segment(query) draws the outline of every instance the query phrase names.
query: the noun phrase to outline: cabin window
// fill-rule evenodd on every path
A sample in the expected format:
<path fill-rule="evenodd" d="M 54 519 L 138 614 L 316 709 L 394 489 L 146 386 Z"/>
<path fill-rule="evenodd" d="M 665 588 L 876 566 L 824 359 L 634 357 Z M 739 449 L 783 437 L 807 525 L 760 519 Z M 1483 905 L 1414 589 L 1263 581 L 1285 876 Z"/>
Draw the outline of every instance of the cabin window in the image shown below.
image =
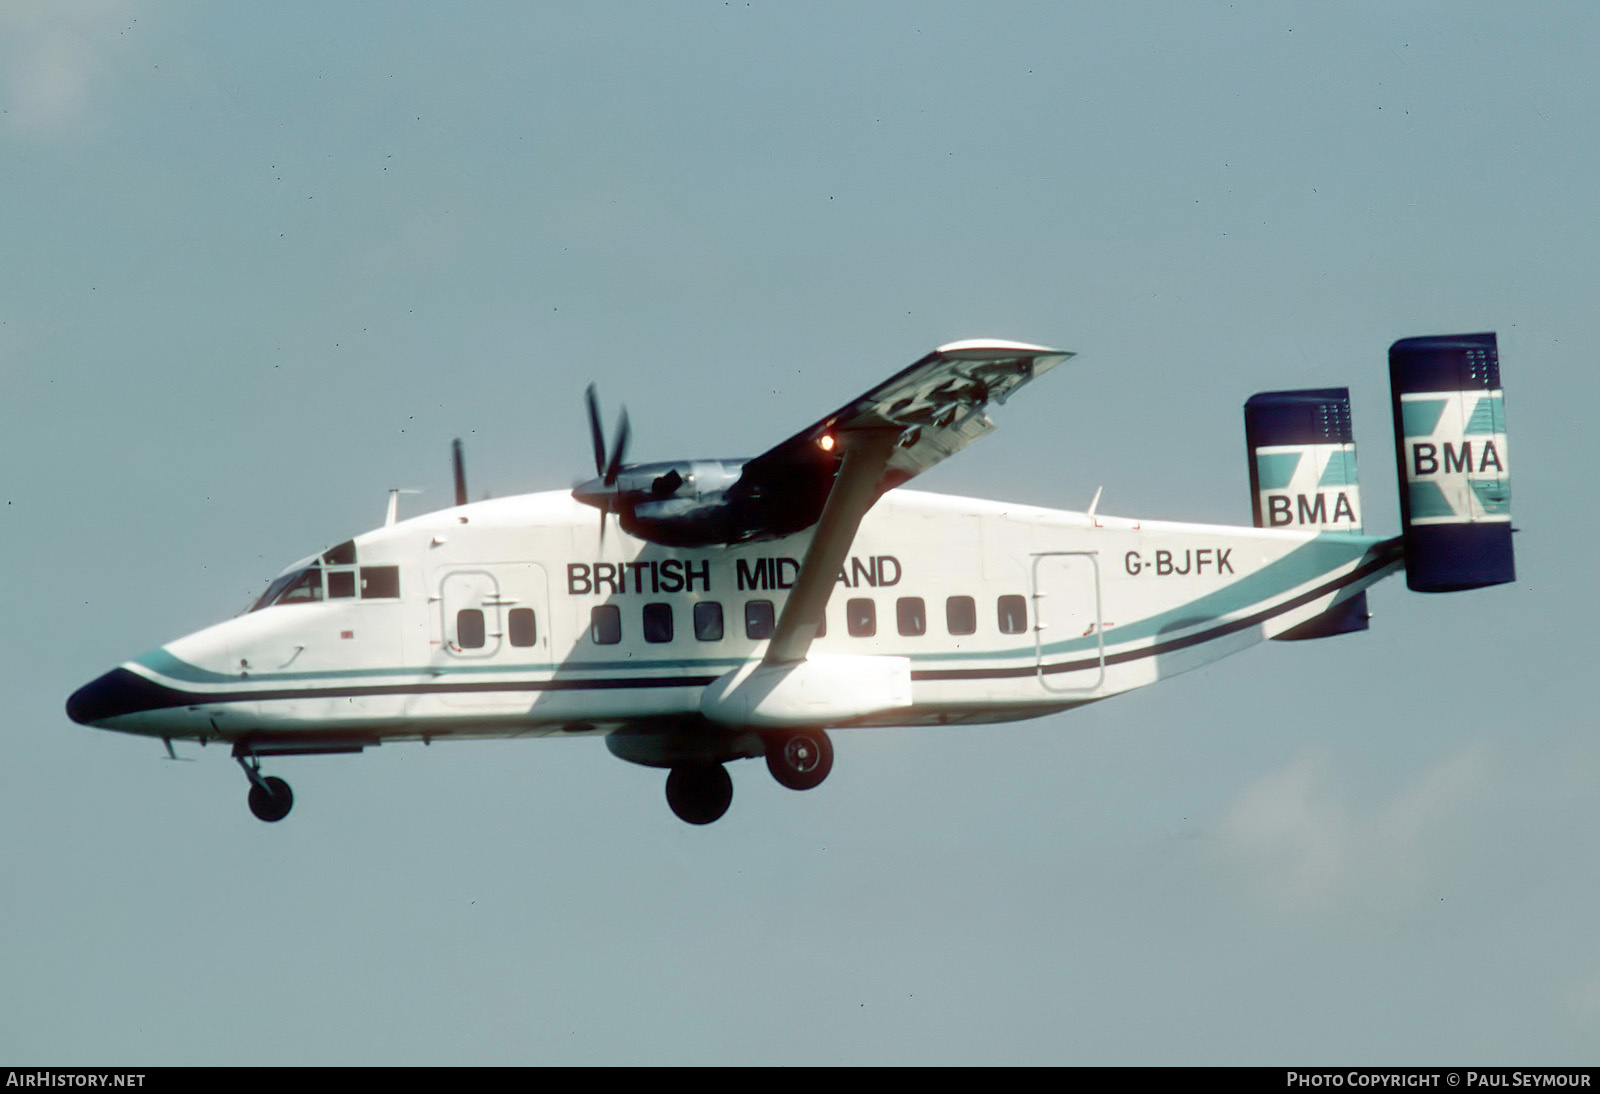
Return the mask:
<path fill-rule="evenodd" d="M 695 604 L 693 610 L 694 633 L 697 640 L 704 641 L 721 641 L 724 633 L 723 608 L 719 601 L 704 601 Z"/>
<path fill-rule="evenodd" d="M 486 640 L 485 622 L 483 612 L 478 609 L 465 609 L 458 611 L 456 619 L 456 643 L 462 649 L 479 649 L 484 647 Z"/>
<path fill-rule="evenodd" d="M 537 643 L 537 631 L 535 611 L 529 608 L 514 608 L 509 611 L 507 619 L 508 625 L 508 640 L 513 647 L 531 647 Z"/>
<path fill-rule="evenodd" d="M 666 643 L 672 640 L 674 631 L 672 607 L 667 603 L 649 603 L 643 607 L 643 632 L 645 640 L 650 643 Z"/>
<path fill-rule="evenodd" d="M 385 598 L 398 598 L 400 595 L 399 566 L 365 566 L 360 568 L 361 584 L 361 595 L 362 599 Z"/>
<path fill-rule="evenodd" d="M 1018 634 L 1026 631 L 1027 617 L 1025 598 L 1020 595 L 1005 595 L 998 598 L 997 606 L 999 630 L 1006 634 Z"/>
<path fill-rule="evenodd" d="M 775 621 L 773 601 L 762 599 L 747 601 L 745 607 L 745 629 L 747 637 L 754 640 L 769 639 L 775 630 Z"/>
<path fill-rule="evenodd" d="M 597 644 L 606 645 L 619 643 L 621 636 L 620 609 L 615 605 L 597 605 L 591 609 L 591 633 L 593 641 Z"/>
<path fill-rule="evenodd" d="M 970 635 L 975 633 L 977 618 L 974 598 L 967 596 L 951 596 L 946 600 L 946 617 L 948 633 L 952 635 Z"/>
<path fill-rule="evenodd" d="M 924 600 L 919 597 L 902 597 L 897 600 L 896 605 L 897 626 L 899 634 L 903 636 L 920 636 L 926 632 L 926 612 Z"/>
<path fill-rule="evenodd" d="M 352 570 L 336 570 L 327 572 L 327 595 L 329 599 L 352 598 L 356 596 L 356 573 Z"/>
<path fill-rule="evenodd" d="M 331 566 L 353 565 L 356 561 L 356 549 L 353 539 L 340 544 L 326 552 L 323 558 L 324 563 Z"/>
<path fill-rule="evenodd" d="M 848 634 L 857 637 L 870 637 L 876 634 L 876 621 L 875 602 L 868 598 L 853 598 L 847 601 L 846 610 Z"/>

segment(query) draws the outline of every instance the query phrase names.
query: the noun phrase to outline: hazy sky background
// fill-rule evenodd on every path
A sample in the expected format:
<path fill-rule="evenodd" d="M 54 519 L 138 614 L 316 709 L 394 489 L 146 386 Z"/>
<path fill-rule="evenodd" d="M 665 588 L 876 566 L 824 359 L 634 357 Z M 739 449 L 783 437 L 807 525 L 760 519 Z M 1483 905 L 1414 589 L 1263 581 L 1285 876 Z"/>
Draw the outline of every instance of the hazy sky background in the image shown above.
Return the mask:
<path fill-rule="evenodd" d="M 1593 1063 L 1600 1038 L 1600 752 L 1592 706 L 1597 512 L 1587 428 L 1599 399 L 1596 289 L 1600 7 L 1578 3 L 777 4 L 6 3 L 0 13 L 0 549 L 12 590 L 0 661 L 0 1063 Z M 566 488 L 592 468 L 581 402 L 588 381 L 632 411 L 635 459 L 755 454 L 945 340 L 988 336 L 1047 342 L 1082 354 L 994 412 L 1001 431 L 919 481 L 923 488 L 1082 509 L 1100 484 L 1109 514 L 1248 523 L 1241 403 L 1262 388 L 1350 385 L 1369 530 L 1398 528 L 1384 351 L 1403 335 L 1498 330 L 1506 386 L 1520 582 L 1493 590 L 1431 598 L 1380 585 L 1368 634 L 1267 647 L 1080 712 L 1004 727 L 837 732 L 835 773 L 805 795 L 778 788 L 758 762 L 736 763 L 733 809 L 705 830 L 670 815 L 658 772 L 617 762 L 597 740 L 401 746 L 271 763 L 298 795 L 293 816 L 269 827 L 247 813 L 245 779 L 223 748 L 170 764 L 157 743 L 71 725 L 61 707 L 71 690 L 126 658 L 236 612 L 287 563 L 380 523 L 388 487 L 426 487 L 407 512 L 449 503 L 448 439 L 465 437 L 472 495 Z"/>

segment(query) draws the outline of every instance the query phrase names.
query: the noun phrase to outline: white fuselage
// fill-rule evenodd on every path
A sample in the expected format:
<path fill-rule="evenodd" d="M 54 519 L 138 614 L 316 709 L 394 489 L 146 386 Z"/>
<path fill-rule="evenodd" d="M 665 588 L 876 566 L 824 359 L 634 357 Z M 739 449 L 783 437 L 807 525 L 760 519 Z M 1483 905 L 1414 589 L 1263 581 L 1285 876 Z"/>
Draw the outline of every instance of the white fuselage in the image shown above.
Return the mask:
<path fill-rule="evenodd" d="M 174 641 L 124 665 L 148 695 L 132 710 L 94 721 L 107 728 L 168 738 L 363 741 L 663 730 L 693 722 L 730 727 L 748 707 L 759 726 L 761 706 L 725 702 L 729 681 L 760 659 L 811 535 L 735 547 L 671 549 L 630 538 L 612 524 L 601 539 L 594 511 L 557 492 L 492 500 L 423 515 L 357 537 L 354 558 L 325 563 L 302 584 L 300 599 L 269 605 Z M 1202 665 L 1300 624 L 1401 567 L 1392 544 L 1371 536 L 1136 521 L 896 489 L 879 500 L 862 522 L 826 609 L 826 633 L 811 646 L 810 705 L 789 706 L 775 716 L 834 725 L 990 722 L 1037 716 L 1123 692 Z"/>

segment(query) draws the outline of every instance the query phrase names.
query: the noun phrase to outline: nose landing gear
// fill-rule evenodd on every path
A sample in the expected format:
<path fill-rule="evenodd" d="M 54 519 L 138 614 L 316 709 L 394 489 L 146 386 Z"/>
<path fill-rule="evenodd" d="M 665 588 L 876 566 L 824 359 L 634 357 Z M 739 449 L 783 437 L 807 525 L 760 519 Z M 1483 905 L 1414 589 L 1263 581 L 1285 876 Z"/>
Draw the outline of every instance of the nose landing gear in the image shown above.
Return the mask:
<path fill-rule="evenodd" d="M 293 806 L 293 793 L 288 783 L 279 777 L 261 775 L 259 758 L 253 754 L 236 750 L 235 755 L 251 784 L 248 795 L 249 808 L 256 817 L 265 822 L 277 822 L 287 816 Z"/>

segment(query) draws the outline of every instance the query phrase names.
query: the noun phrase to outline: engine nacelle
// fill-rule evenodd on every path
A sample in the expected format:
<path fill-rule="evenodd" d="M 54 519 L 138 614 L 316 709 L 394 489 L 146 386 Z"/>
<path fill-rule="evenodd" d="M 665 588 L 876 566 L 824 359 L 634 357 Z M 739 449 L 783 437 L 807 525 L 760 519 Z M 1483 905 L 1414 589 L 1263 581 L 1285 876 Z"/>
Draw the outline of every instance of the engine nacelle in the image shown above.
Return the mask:
<path fill-rule="evenodd" d="M 690 548 L 764 541 L 789 536 L 813 525 L 820 515 L 832 483 L 836 459 L 820 453 L 814 463 L 789 472 L 782 483 L 766 483 L 759 473 L 751 473 L 745 461 L 708 459 L 632 465 L 622 470 L 611 485 L 598 478 L 574 488 L 574 498 L 618 516 L 622 529 L 635 537 L 666 546 Z"/>

